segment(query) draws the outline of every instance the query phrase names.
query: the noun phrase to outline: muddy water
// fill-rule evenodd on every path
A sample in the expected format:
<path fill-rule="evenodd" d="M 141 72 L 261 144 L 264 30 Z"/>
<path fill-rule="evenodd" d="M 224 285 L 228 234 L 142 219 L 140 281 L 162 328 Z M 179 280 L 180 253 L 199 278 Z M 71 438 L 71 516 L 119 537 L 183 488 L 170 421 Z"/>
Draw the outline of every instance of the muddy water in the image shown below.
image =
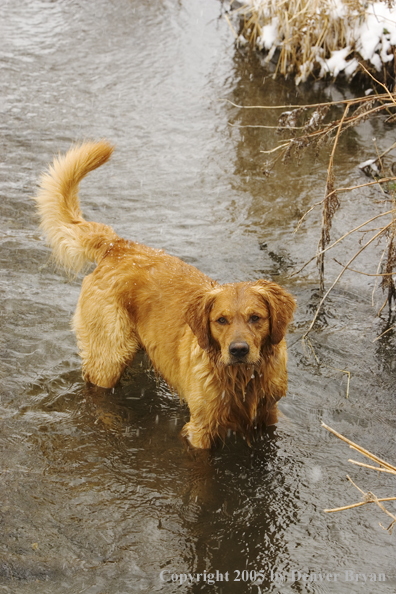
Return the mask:
<path fill-rule="evenodd" d="M 319 234 L 315 211 L 297 234 L 292 234 L 302 212 L 323 197 L 327 154 L 277 166 L 271 178 L 263 178 L 263 151 L 280 142 L 273 130 L 240 126 L 276 124 L 274 113 L 237 109 L 224 99 L 243 105 L 304 103 L 340 98 L 364 90 L 323 84 L 294 85 L 269 78 L 257 60 L 236 50 L 219 2 L 212 0 L 170 2 L 25 0 L 3 3 L 1 28 L 1 157 L 0 161 L 1 259 L 1 503 L 0 585 L 3 592 L 108 594 L 144 592 L 356 592 L 395 593 L 395 540 L 378 525 L 389 526 L 390 519 L 374 506 L 328 515 L 322 509 L 360 501 L 360 494 L 346 479 L 347 473 L 362 488 L 383 497 L 394 494 L 394 480 L 348 464 L 349 448 L 321 428 L 321 420 L 385 459 L 395 460 L 394 331 L 372 342 L 392 321 L 385 310 L 378 320 L 370 303 L 374 279 L 350 273 L 331 295 L 311 340 L 316 356 L 298 340 L 308 326 L 319 299 L 317 274 L 313 264 L 297 277 L 288 277 L 315 252 Z M 188 451 L 178 434 L 189 413 L 153 375 L 141 355 L 114 391 L 86 387 L 80 377 L 80 364 L 69 322 L 77 300 L 81 278 L 69 280 L 52 266 L 29 197 L 35 190 L 38 174 L 56 153 L 85 138 L 107 137 L 118 146 L 111 163 L 84 181 L 80 195 L 88 218 L 110 223 L 120 235 L 163 248 L 191 262 L 221 282 L 268 277 L 287 286 L 298 298 L 299 309 L 289 335 L 289 390 L 278 426 L 268 431 L 249 448 L 244 440 L 231 436 L 223 447 L 210 453 Z M 335 168 L 340 186 L 364 181 L 355 164 L 373 155 L 373 135 L 382 151 L 393 141 L 393 130 L 376 120 L 343 137 Z M 334 223 L 333 238 L 380 211 L 383 195 L 373 189 L 347 195 Z M 359 259 L 359 268 L 374 273 L 382 248 L 377 246 Z M 345 262 L 356 248 L 352 241 L 334 256 Z M 339 271 L 339 265 L 328 258 L 328 285 Z M 373 298 L 378 309 L 384 298 L 378 290 Z M 194 584 L 183 583 L 183 574 L 192 574 Z M 342 370 L 350 372 L 349 399 L 346 395 L 348 376 Z"/>

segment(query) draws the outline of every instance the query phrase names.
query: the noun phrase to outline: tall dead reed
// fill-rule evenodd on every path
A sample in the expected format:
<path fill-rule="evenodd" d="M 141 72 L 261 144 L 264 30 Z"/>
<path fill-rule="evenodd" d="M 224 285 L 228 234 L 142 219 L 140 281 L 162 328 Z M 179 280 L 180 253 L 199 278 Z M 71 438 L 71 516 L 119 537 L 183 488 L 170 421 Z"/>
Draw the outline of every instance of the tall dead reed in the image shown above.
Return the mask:
<path fill-rule="evenodd" d="M 300 274 L 313 260 L 317 262 L 322 297 L 309 327 L 302 338 L 306 338 L 313 328 L 324 303 L 329 295 L 346 271 L 351 271 L 381 280 L 380 286 L 386 295 L 385 301 L 379 310 L 378 315 L 388 303 L 389 309 L 396 300 L 396 288 L 394 278 L 396 271 L 396 199 L 395 195 L 396 179 L 392 171 L 387 169 L 384 158 L 390 149 L 370 160 L 367 165 L 373 168 L 373 176 L 371 181 L 350 187 L 336 187 L 336 178 L 334 170 L 334 158 L 340 137 L 345 131 L 360 124 L 375 115 L 386 111 L 388 122 L 395 118 L 396 93 L 386 92 L 350 100 L 312 105 L 292 106 L 278 117 L 279 131 L 290 136 L 273 149 L 262 152 L 268 156 L 264 166 L 264 174 L 269 175 L 277 162 L 285 163 L 290 159 L 300 159 L 308 147 L 317 151 L 322 147 L 330 144 L 331 148 L 324 193 L 324 197 L 309 208 L 300 219 L 296 227 L 296 233 L 314 209 L 321 208 L 322 214 L 320 236 L 316 253 L 298 270 L 290 276 Z M 361 222 L 342 236 L 331 242 L 331 233 L 334 215 L 342 205 L 342 196 L 348 192 L 375 185 L 387 189 L 386 201 L 390 206 L 369 219 Z M 356 252 L 346 263 L 337 262 L 341 267 L 340 272 L 325 293 L 325 258 L 331 249 L 350 236 L 362 231 L 366 234 L 370 234 L 369 223 L 385 218 L 389 219 L 373 231 L 364 244 L 358 240 Z M 361 253 L 382 240 L 385 245 L 376 271 L 371 273 L 353 268 L 353 263 Z M 339 105 L 344 107 L 342 118 L 324 122 L 330 106 Z M 282 107 L 251 106 L 245 109 L 282 109 Z"/>

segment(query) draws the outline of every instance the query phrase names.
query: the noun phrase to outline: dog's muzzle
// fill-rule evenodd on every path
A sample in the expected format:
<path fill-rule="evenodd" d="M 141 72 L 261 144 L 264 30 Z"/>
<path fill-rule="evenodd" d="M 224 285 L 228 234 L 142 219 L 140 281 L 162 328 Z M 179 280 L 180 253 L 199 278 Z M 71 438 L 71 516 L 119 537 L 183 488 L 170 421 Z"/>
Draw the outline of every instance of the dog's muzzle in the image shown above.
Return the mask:
<path fill-rule="evenodd" d="M 229 348 L 229 352 L 233 359 L 235 360 L 242 361 L 249 353 L 250 348 L 248 344 L 248 343 L 241 341 L 239 342 L 234 342 L 230 344 Z"/>

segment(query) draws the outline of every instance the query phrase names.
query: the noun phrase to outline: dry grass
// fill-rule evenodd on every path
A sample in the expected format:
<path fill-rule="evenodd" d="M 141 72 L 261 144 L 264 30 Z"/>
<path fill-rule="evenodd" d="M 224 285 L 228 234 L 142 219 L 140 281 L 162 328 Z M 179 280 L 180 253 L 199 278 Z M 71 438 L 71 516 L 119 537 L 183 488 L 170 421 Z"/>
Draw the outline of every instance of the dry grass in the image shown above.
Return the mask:
<path fill-rule="evenodd" d="M 337 77 L 339 67 L 348 76 L 355 74 L 359 62 L 366 59 L 360 45 L 359 27 L 366 21 L 368 7 L 374 2 L 359 0 L 243 0 L 237 5 L 233 1 L 230 5 L 235 7 L 231 14 L 240 21 L 240 35 L 234 34 L 238 44 L 248 43 L 252 46 L 267 53 L 266 60 L 270 61 L 276 56 L 276 68 L 274 76 L 278 74 L 295 77 L 296 84 L 306 80 L 311 74 L 321 78 L 330 73 Z M 388 47 L 383 53 L 376 50 L 378 55 L 373 62 L 378 72 L 378 60 L 389 64 L 389 58 L 384 54 L 389 51 Z M 328 62 L 335 52 L 340 52 L 337 57 L 336 64 Z M 389 2 L 384 1 L 385 6 L 390 6 Z"/>
<path fill-rule="evenodd" d="M 289 137 L 271 150 L 263 151 L 269 158 L 264 165 L 264 174 L 269 175 L 277 162 L 287 163 L 291 159 L 300 160 L 308 148 L 318 151 L 325 145 L 331 145 L 325 190 L 323 199 L 311 206 L 297 224 L 296 233 L 313 209 L 322 208 L 322 219 L 319 242 L 316 254 L 291 276 L 297 275 L 309 264 L 316 259 L 319 271 L 319 281 L 322 297 L 309 327 L 303 336 L 304 340 L 313 328 L 324 303 L 330 293 L 347 270 L 377 278 L 386 298 L 378 313 L 388 304 L 389 308 L 396 302 L 396 288 L 394 278 L 396 271 L 396 178 L 386 165 L 385 156 L 394 146 L 371 160 L 370 167 L 375 169 L 372 181 L 355 186 L 337 188 L 334 167 L 334 158 L 340 137 L 348 128 L 357 126 L 372 116 L 384 112 L 388 114 L 388 121 L 393 120 L 396 103 L 396 94 L 386 90 L 385 93 L 332 103 L 300 106 L 289 106 L 289 110 L 280 115 L 278 123 L 280 133 L 288 133 Z M 381 212 L 365 221 L 361 222 L 348 232 L 331 243 L 331 233 L 333 218 L 338 209 L 342 206 L 342 194 L 374 185 L 387 189 L 383 193 L 384 203 L 390 205 Z M 358 241 L 355 253 L 345 265 L 335 261 L 343 268 L 325 294 L 325 257 L 332 248 L 351 235 L 357 236 L 358 232 L 371 235 L 363 244 L 361 236 Z M 351 268 L 352 264 L 365 249 L 382 241 L 385 245 L 376 272 L 369 273 Z M 333 104 L 343 105 L 344 111 L 340 119 L 323 122 L 328 110 Z M 389 219 L 373 230 L 368 227 L 371 222 L 384 217 Z M 282 109 L 286 106 L 269 107 L 263 106 L 251 107 L 245 109 Z M 386 88 L 375 81 L 381 87 Z"/>
<path fill-rule="evenodd" d="M 348 443 L 351 448 L 368 458 L 378 466 L 370 465 L 350 459 L 349 462 L 355 465 L 374 470 L 380 473 L 388 473 L 396 476 L 396 467 L 374 455 L 360 446 L 346 438 L 322 422 L 322 427 L 332 433 L 344 442 Z M 391 534 L 396 522 L 396 516 L 389 512 L 385 507 L 382 502 L 387 501 L 395 501 L 396 497 L 379 498 L 370 491 L 366 492 L 356 485 L 348 475 L 348 479 L 356 489 L 358 489 L 362 496 L 363 501 L 346 506 L 330 509 L 324 509 L 326 513 L 338 512 L 355 508 L 371 503 L 376 503 L 384 513 L 386 513 L 392 520 L 391 524 L 386 528 L 380 524 L 380 526 Z"/>
<path fill-rule="evenodd" d="M 375 242 L 385 239 L 385 247 L 376 273 L 369 273 L 353 269 L 353 272 L 376 277 L 381 279 L 380 287 L 387 295 L 385 302 L 379 310 L 378 316 L 387 303 L 390 309 L 393 302 L 396 302 L 396 289 L 394 279 L 396 268 L 396 199 L 394 190 L 387 195 L 393 207 L 363 222 L 330 245 L 330 233 L 333 217 L 340 206 L 340 194 L 373 184 L 379 184 L 382 188 L 386 184 L 394 184 L 396 180 L 394 176 L 386 171 L 383 159 L 384 154 L 372 160 L 371 166 L 376 163 L 376 177 L 375 181 L 351 187 L 335 189 L 335 180 L 333 162 L 340 134 L 348 128 L 357 125 L 375 113 L 396 108 L 396 95 L 386 91 L 382 96 L 378 96 L 374 104 L 366 98 L 346 102 L 344 112 L 341 119 L 321 128 L 318 141 L 314 136 L 314 142 L 318 142 L 327 137 L 329 129 L 333 129 L 334 140 L 328 167 L 325 195 L 322 201 L 311 207 L 310 211 L 316 206 L 322 206 L 322 214 L 321 235 L 316 256 L 319 272 L 321 292 L 324 292 L 325 269 L 324 264 L 325 253 L 348 236 L 364 228 L 375 219 L 386 216 L 390 221 L 380 226 L 362 246 L 359 240 L 357 251 L 345 265 L 335 260 L 342 268 L 339 274 L 322 298 L 311 323 L 303 338 L 307 336 L 313 327 L 325 300 L 347 270 L 352 270 L 351 265 L 360 254 Z M 309 145 L 314 133 L 310 133 L 304 142 Z M 348 117 L 348 113 L 353 106 L 354 110 L 352 115 Z M 304 215 L 297 227 L 298 228 L 306 215 Z M 335 135 L 333 125 L 336 130 Z"/>

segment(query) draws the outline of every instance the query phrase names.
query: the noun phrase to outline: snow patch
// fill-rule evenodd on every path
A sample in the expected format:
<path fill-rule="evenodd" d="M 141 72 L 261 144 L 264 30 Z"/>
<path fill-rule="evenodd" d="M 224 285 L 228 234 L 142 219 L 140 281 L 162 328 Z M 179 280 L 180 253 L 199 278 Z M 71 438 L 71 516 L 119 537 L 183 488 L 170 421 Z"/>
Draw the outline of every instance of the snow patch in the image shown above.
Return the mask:
<path fill-rule="evenodd" d="M 312 72 L 320 67 L 320 76 L 345 74 L 349 79 L 356 71 L 359 64 L 359 56 L 364 60 L 370 62 L 378 71 L 382 69 L 383 65 L 393 60 L 393 49 L 396 45 L 396 5 L 390 7 L 385 0 L 374 2 L 359 0 L 356 10 L 352 10 L 344 0 L 324 0 L 311 15 L 307 15 L 303 27 L 295 20 L 294 16 L 279 12 L 279 4 L 273 0 L 244 0 L 242 7 L 238 12 L 249 16 L 254 15 L 259 27 L 259 34 L 256 40 L 257 49 L 268 51 L 268 60 L 272 57 L 276 50 L 289 49 L 295 38 L 301 45 L 301 53 L 305 58 L 296 76 L 296 83 L 304 82 Z M 317 38 L 319 43 L 314 42 L 309 51 L 302 47 L 308 33 L 313 38 Z M 328 22 L 325 34 L 322 33 L 324 19 Z M 347 59 L 353 52 L 356 57 Z M 247 43 L 245 38 L 239 42 Z M 288 71 L 294 66 L 289 64 Z"/>

